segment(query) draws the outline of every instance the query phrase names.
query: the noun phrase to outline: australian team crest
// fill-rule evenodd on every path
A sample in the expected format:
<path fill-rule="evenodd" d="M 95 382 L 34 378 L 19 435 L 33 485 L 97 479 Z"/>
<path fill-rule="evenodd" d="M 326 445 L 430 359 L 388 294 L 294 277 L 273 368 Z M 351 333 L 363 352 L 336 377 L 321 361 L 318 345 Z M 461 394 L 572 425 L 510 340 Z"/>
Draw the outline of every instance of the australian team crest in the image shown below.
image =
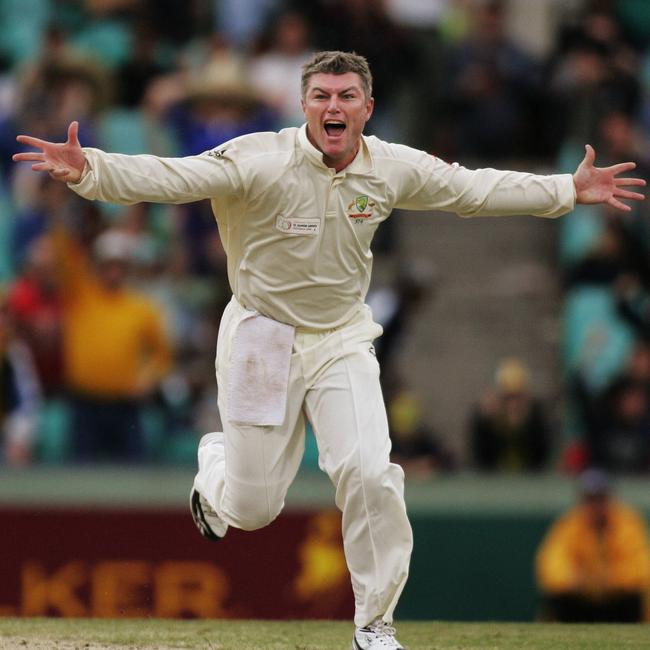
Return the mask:
<path fill-rule="evenodd" d="M 373 209 L 376 204 L 366 195 L 358 195 L 347 207 L 348 218 L 356 220 L 354 221 L 359 223 L 359 220 L 367 219 L 373 216 Z"/>

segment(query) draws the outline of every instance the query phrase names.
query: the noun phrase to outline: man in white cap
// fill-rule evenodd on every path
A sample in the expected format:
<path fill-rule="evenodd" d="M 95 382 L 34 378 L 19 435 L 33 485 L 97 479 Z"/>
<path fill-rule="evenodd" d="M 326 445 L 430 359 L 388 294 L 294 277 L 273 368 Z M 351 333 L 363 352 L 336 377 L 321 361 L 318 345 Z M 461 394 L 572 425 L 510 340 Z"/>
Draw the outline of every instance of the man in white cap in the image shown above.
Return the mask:
<path fill-rule="evenodd" d="M 576 203 L 605 203 L 622 210 L 630 209 L 620 200 L 644 198 L 623 186 L 644 185 L 642 180 L 618 176 L 634 168 L 633 162 L 602 169 L 593 166 L 595 153 L 590 146 L 576 174 L 545 176 L 487 169 L 471 171 L 413 149 L 362 135 L 373 111 L 372 78 L 365 58 L 352 53 L 319 52 L 303 67 L 301 100 L 306 123 L 303 127 L 243 136 L 197 156 L 179 159 L 115 155 L 79 146 L 76 122 L 70 126 L 67 143 L 56 144 L 21 135 L 18 141 L 36 148 L 37 152 L 16 154 L 13 159 L 33 162 L 33 170 L 49 172 L 86 198 L 128 203 L 143 201 L 182 203 L 210 197 L 228 259 L 228 274 L 234 297 L 222 317 L 217 348 L 217 376 L 224 431 L 206 435 L 199 445 L 199 468 L 192 497 L 193 515 L 205 537 L 223 537 L 229 525 L 248 530 L 268 525 L 281 511 L 287 490 L 298 469 L 303 451 L 305 416 L 311 422 L 318 442 L 320 465 L 336 486 L 336 502 L 343 513 L 343 540 L 356 603 L 353 648 L 359 650 L 401 649 L 392 626 L 394 610 L 407 578 L 412 539 L 403 496 L 403 470 L 389 461 L 390 441 L 372 341 L 382 333 L 364 302 L 372 267 L 371 240 L 377 226 L 389 216 L 393 208 L 453 211 L 463 216 L 521 214 L 555 217 L 570 211 Z"/>

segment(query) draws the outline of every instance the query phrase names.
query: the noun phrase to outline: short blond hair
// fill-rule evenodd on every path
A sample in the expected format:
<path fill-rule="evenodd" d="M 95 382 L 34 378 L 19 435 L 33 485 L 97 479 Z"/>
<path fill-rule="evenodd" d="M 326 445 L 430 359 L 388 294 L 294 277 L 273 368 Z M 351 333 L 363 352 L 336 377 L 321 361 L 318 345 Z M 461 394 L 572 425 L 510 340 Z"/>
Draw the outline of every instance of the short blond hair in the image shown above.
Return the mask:
<path fill-rule="evenodd" d="M 371 97 L 372 93 L 372 75 L 366 58 L 353 52 L 333 51 L 322 51 L 314 54 L 310 60 L 302 66 L 301 91 L 303 99 L 305 98 L 309 80 L 311 76 L 318 73 L 343 74 L 350 72 L 358 74 L 361 80 L 364 93 L 367 99 Z"/>

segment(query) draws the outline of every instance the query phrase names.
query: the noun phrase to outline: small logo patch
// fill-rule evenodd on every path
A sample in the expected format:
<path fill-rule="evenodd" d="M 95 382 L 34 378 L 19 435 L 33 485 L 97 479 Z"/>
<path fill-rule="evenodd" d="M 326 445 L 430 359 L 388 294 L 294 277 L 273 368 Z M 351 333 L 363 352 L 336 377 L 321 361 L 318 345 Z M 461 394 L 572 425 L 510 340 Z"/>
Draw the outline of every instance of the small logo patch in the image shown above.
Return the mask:
<path fill-rule="evenodd" d="M 225 151 L 227 150 L 227 146 L 226 148 L 219 149 L 215 149 L 208 152 L 207 155 L 216 159 L 221 160 L 223 159 Z"/>
<path fill-rule="evenodd" d="M 276 228 L 285 234 L 315 236 L 320 233 L 320 219 L 313 219 L 286 217 L 279 215 L 276 220 Z"/>
<path fill-rule="evenodd" d="M 347 207 L 348 217 L 358 223 L 362 223 L 362 220 L 371 218 L 373 215 L 373 209 L 376 204 L 366 195 L 358 195 Z"/>

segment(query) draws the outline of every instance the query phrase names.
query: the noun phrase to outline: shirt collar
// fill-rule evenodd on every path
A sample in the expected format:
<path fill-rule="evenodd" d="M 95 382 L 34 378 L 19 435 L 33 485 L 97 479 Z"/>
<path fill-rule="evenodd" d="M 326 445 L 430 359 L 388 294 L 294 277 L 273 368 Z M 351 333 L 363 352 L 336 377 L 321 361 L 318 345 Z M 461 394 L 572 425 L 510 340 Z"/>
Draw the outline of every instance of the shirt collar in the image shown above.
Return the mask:
<path fill-rule="evenodd" d="M 359 150 L 352 162 L 339 173 L 366 174 L 371 172 L 374 166 L 371 154 L 367 145 L 366 138 L 362 135 Z M 299 129 L 298 134 L 298 140 L 301 148 L 308 159 L 316 165 L 324 169 L 328 169 L 323 160 L 323 155 L 310 141 L 307 135 L 307 126 L 305 122 Z"/>

